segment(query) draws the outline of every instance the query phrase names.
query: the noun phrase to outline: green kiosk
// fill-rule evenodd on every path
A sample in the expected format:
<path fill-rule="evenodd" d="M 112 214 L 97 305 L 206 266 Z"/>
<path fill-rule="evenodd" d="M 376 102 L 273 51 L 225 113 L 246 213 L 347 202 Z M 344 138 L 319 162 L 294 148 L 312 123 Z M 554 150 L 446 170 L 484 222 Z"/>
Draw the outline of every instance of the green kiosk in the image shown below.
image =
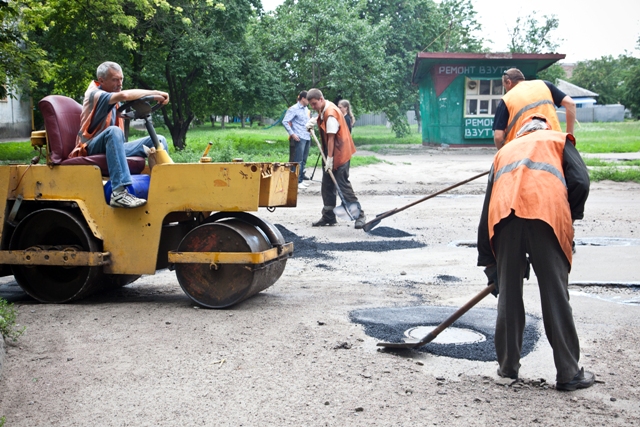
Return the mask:
<path fill-rule="evenodd" d="M 431 53 L 419 52 L 416 58 L 411 81 L 419 86 L 420 106 L 422 121 L 422 140 L 424 145 L 443 144 L 462 147 L 493 145 L 493 133 L 492 129 L 494 112 L 504 93 L 502 82 L 502 74 L 509 68 L 519 68 L 527 79 L 535 79 L 538 72 L 565 58 L 564 54 L 468 53 Z"/>

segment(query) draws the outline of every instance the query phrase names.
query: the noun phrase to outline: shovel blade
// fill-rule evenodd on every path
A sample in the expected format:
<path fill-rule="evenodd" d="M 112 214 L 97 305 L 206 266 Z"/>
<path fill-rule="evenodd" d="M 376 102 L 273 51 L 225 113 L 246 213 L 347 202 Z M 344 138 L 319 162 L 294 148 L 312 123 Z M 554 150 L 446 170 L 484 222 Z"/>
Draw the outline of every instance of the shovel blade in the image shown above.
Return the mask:
<path fill-rule="evenodd" d="M 365 224 L 363 227 L 363 231 L 368 232 L 375 227 L 380 224 L 381 220 L 375 220 L 374 218 L 374 220 L 370 222 Z"/>
<path fill-rule="evenodd" d="M 437 334 L 435 330 L 424 336 L 420 341 L 398 343 L 380 342 L 376 345 L 380 347 L 390 348 L 407 349 L 411 349 L 421 347 L 432 341 L 436 338 Z"/>

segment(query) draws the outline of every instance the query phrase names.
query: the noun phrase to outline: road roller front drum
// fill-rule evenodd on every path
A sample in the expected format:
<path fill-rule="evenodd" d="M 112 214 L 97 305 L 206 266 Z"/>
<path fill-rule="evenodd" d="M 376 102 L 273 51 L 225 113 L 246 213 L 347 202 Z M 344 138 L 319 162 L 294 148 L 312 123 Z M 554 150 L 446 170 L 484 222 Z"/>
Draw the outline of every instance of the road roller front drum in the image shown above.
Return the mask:
<path fill-rule="evenodd" d="M 212 219 L 190 231 L 182 240 L 175 255 L 170 254 L 170 259 L 177 260 L 180 253 L 188 257 L 189 253 L 227 254 L 223 261 L 216 263 L 214 258 L 204 262 L 175 262 L 175 269 L 179 284 L 187 295 L 200 305 L 209 308 L 222 308 L 231 306 L 248 298 L 273 285 L 283 273 L 287 259 L 291 253 L 291 243 L 287 252 L 273 256 L 283 248 L 284 240 L 279 230 L 267 222 L 247 213 L 225 213 L 215 215 Z"/>

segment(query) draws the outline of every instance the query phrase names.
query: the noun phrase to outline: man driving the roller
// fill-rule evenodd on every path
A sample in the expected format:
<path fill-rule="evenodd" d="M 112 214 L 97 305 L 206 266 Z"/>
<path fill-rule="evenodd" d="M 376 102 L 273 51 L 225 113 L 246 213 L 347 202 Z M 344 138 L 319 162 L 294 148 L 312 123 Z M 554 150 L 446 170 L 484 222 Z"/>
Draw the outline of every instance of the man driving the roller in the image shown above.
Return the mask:
<path fill-rule="evenodd" d="M 113 190 L 110 201 L 111 207 L 135 208 L 146 204 L 146 200 L 135 197 L 127 191 L 127 186 L 133 184 L 127 162 L 127 157 L 137 156 L 142 157 L 147 157 L 145 149 L 155 148 L 153 142 L 149 136 L 130 142 L 125 142 L 124 121 L 117 114 L 118 103 L 135 100 L 151 95 L 158 103 L 165 105 L 169 102 L 169 95 L 165 92 L 153 90 L 136 89 L 122 90 L 123 78 L 122 68 L 116 62 L 104 62 L 98 67 L 96 75 L 97 80 L 90 83 L 84 97 L 81 118 L 81 127 L 77 137 L 76 146 L 69 157 L 76 157 L 106 153 L 108 170 Z M 158 134 L 158 140 L 167 150 L 167 143 L 165 138 Z"/>

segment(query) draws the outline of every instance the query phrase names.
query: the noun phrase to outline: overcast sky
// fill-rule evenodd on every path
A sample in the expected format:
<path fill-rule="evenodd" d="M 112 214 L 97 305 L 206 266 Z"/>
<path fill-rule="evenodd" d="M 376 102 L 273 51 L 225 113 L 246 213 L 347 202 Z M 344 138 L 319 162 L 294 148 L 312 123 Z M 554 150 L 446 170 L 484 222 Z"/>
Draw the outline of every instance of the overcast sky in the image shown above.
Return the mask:
<path fill-rule="evenodd" d="M 508 5 L 518 3 L 513 1 L 498 2 L 494 0 L 472 0 L 473 7 L 478 13 L 478 19 L 483 28 L 483 38 L 493 40 L 492 44 L 486 43 L 487 47 L 496 52 L 506 51 L 508 43 L 508 30 L 518 16 L 527 16 L 534 11 L 541 22 L 544 15 L 555 14 L 559 20 L 559 27 L 553 34 L 555 40 L 563 39 L 559 44 L 558 52 L 568 55 L 563 62 L 574 63 L 581 60 L 596 59 L 606 55 L 618 56 L 626 51 L 634 56 L 640 57 L 640 52 L 635 48 L 640 34 L 640 0 L 607 0 L 603 1 L 587 0 L 537 0 L 529 2 L 530 6 L 522 5 L 509 9 Z M 265 10 L 274 10 L 284 0 L 261 0 Z"/>

